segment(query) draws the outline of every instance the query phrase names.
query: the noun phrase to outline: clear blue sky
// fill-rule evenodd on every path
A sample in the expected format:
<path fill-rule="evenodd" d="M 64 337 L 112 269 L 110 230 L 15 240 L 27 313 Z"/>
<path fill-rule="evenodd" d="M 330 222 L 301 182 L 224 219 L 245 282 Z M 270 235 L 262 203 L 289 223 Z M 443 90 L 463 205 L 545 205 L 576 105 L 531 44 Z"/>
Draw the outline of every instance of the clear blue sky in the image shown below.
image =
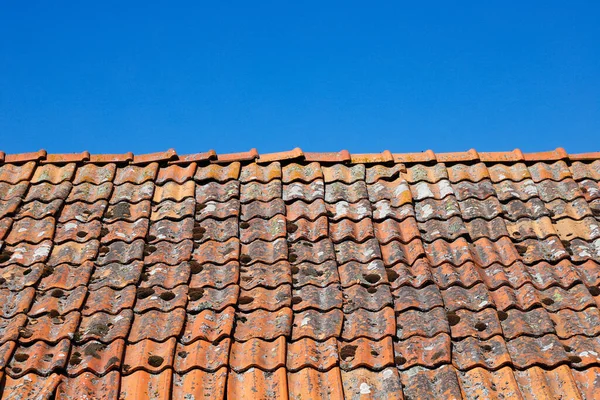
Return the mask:
<path fill-rule="evenodd" d="M 255 147 L 264 153 L 300 147 L 306 151 L 378 152 L 387 149 L 397 152 L 466 150 L 473 147 L 481 151 L 521 149 L 536 152 L 562 146 L 570 152 L 600 151 L 600 1 L 435 1 L 423 2 L 287 1 L 162 2 L 146 1 L 3 1 L 0 10 L 0 150 L 12 153 L 45 149 L 51 152 L 154 152 L 173 147 L 181 154 L 204 151 L 235 152 Z"/>

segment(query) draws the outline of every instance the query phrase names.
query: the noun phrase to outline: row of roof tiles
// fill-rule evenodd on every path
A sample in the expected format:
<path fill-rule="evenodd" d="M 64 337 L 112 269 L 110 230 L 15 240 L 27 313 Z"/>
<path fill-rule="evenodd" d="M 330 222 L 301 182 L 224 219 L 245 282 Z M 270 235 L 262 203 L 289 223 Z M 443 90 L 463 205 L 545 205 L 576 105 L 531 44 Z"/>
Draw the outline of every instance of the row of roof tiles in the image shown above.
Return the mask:
<path fill-rule="evenodd" d="M 268 399 L 368 399 L 464 398 L 556 399 L 560 398 L 577 399 L 594 399 L 600 387 L 597 377 L 600 373 L 600 366 L 575 371 L 564 365 L 549 369 L 534 367 L 523 370 L 514 370 L 508 365 L 492 371 L 480 367 L 463 372 L 448 363 L 433 369 L 425 369 L 418 366 L 402 371 L 389 367 L 377 372 L 359 368 L 351 371 L 344 371 L 337 367 L 324 372 L 309 368 L 294 372 L 288 372 L 282 367 L 269 372 L 254 368 L 243 372 L 229 371 L 225 366 L 213 372 L 194 369 L 182 374 L 167 369 L 157 374 L 139 370 L 123 377 L 117 370 L 100 377 L 88 372 L 72 377 L 62 377 L 54 373 L 46 377 L 29 374 L 17 379 L 7 376 L 4 388 L 16 398 L 46 398 L 56 394 L 56 398 L 61 400 L 90 398 L 105 399 L 118 398 L 122 399 L 139 398 L 159 400 L 164 399 L 199 399 L 203 398 L 220 399 L 228 398 L 245 399 L 263 398 Z"/>
<path fill-rule="evenodd" d="M 478 152 L 473 149 L 465 152 L 435 153 L 431 150 L 418 153 L 393 153 L 387 150 L 380 153 L 362 154 L 353 154 L 346 150 L 335 152 L 303 152 L 299 147 L 289 151 L 261 154 L 255 149 L 246 152 L 219 154 L 212 150 L 207 152 L 188 155 L 178 155 L 174 149 L 156 153 L 136 155 L 130 152 L 122 154 L 92 154 L 88 152 L 65 154 L 48 154 L 44 149 L 37 152 L 14 154 L 7 154 L 0 151 L 0 162 L 15 163 L 34 160 L 49 163 L 82 162 L 103 163 L 110 163 L 114 162 L 140 164 L 158 161 L 165 161 L 173 163 L 187 163 L 197 161 L 222 162 L 226 163 L 236 161 L 256 161 L 260 163 L 267 163 L 276 161 L 299 160 L 309 162 L 315 161 L 329 163 L 356 163 L 360 164 L 398 162 L 403 163 L 452 162 L 469 162 L 476 161 L 500 163 L 506 162 L 570 160 L 575 161 L 600 159 L 600 153 L 569 154 L 562 148 L 544 152 L 524 153 L 518 149 L 508 152 Z"/>
<path fill-rule="evenodd" d="M 568 164 L 562 160 L 554 162 L 537 161 L 527 164 L 520 162 L 507 165 L 478 163 L 470 165 L 464 164 L 436 164 L 430 165 L 416 164 L 407 168 L 402 164 L 366 166 L 362 164 L 351 166 L 336 164 L 329 166 L 315 162 L 307 163 L 293 163 L 282 166 L 279 162 L 263 164 L 254 163 L 242 165 L 238 162 L 200 166 L 193 162 L 182 166 L 174 165 L 159 167 L 157 162 L 140 165 L 133 165 L 117 168 L 115 163 L 102 164 L 90 163 L 80 165 L 75 174 L 76 162 L 61 164 L 41 164 L 35 169 L 36 163 L 32 161 L 21 164 L 0 164 L 0 182 L 15 184 L 28 179 L 33 183 L 47 182 L 57 184 L 71 180 L 74 185 L 88 184 L 99 185 L 109 182 L 119 185 L 127 183 L 141 184 L 148 181 L 161 185 L 170 182 L 181 184 L 192 178 L 199 182 L 213 180 L 221 182 L 237 180 L 241 183 L 267 183 L 274 180 L 281 180 L 285 183 L 300 182 L 309 183 L 319 179 L 326 183 L 341 182 L 348 184 L 363 180 L 368 184 L 392 181 L 402 174 L 408 183 L 428 182 L 445 184 L 466 181 L 476 183 L 485 180 L 498 183 L 509 180 L 531 185 L 546 180 L 560 181 L 564 179 L 572 178 L 578 181 L 589 179 L 599 180 L 600 176 L 600 161 L 586 162 L 575 161 Z"/>

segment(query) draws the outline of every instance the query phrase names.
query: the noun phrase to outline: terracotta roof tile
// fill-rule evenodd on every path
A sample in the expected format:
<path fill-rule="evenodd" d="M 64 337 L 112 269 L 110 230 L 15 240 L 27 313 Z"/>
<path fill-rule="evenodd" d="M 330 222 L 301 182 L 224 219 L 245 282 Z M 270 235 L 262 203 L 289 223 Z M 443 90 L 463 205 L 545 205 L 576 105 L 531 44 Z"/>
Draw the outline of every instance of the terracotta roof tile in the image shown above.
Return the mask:
<path fill-rule="evenodd" d="M 127 309 L 117 314 L 113 315 L 103 312 L 98 312 L 82 317 L 79 327 L 73 338 L 76 342 L 86 342 L 90 340 L 95 340 L 104 343 L 109 343 L 117 339 L 126 339 L 133 320 L 133 314 L 131 310 Z"/>
<path fill-rule="evenodd" d="M 290 308 L 283 308 L 273 312 L 262 310 L 258 310 L 248 313 L 238 313 L 236 316 L 236 328 L 234 334 L 234 338 L 239 341 L 246 341 L 255 338 L 259 338 L 267 340 L 271 340 L 279 336 L 289 336 L 291 332 L 293 312 Z"/>
<path fill-rule="evenodd" d="M 278 234 L 281 229 L 284 235 L 287 229 L 288 240 L 292 241 L 303 240 L 311 242 L 314 242 L 327 237 L 329 233 L 329 228 L 328 221 L 326 216 L 320 216 L 313 221 L 301 218 L 295 221 L 288 221 L 283 223 L 283 225 L 277 225 L 276 229 L 270 229 Z"/>
<path fill-rule="evenodd" d="M 71 338 L 73 334 L 76 330 L 79 324 L 80 316 L 79 312 L 72 312 L 62 316 L 54 316 L 50 314 L 46 314 L 35 318 L 29 317 L 26 325 L 20 329 L 20 334 L 19 341 L 22 343 L 32 343 L 44 340 L 49 343 L 56 343 L 65 338 Z"/>
<path fill-rule="evenodd" d="M 317 179 L 323 179 L 323 174 L 319 164 L 320 163 L 314 162 L 305 165 L 297 164 L 293 163 L 285 166 L 282 169 L 282 178 L 284 183 L 288 183 L 296 181 L 301 181 L 306 183 L 311 182 Z"/>
<path fill-rule="evenodd" d="M 170 151 L 146 155 L 33 154 L 0 155 L 0 298 L 0 393 L 14 397 L 71 399 L 124 397 L 163 398 L 193 397 L 232 398 L 594 398 L 597 388 L 600 311 L 600 172 L 597 152 L 571 156 L 561 149 L 534 154 L 477 152 L 392 154 L 308 153 L 299 150 L 261 155 L 255 150 L 218 156 L 214 151 L 187 156 Z"/>
<path fill-rule="evenodd" d="M 118 370 L 121 366 L 122 355 L 126 343 L 122 339 L 118 339 L 106 344 L 95 341 L 91 341 L 81 345 L 76 345 L 71 349 L 71 353 L 68 364 L 67 374 L 71 376 L 75 376 L 85 371 L 91 372 L 97 375 L 103 375 L 112 370 Z"/>
<path fill-rule="evenodd" d="M 49 344 L 41 341 L 33 343 L 30 347 L 20 346 L 16 348 L 12 359 L 7 367 L 7 374 L 13 378 L 17 378 L 29 373 L 34 373 L 40 375 L 48 375 L 57 369 L 64 368 L 66 364 L 70 346 L 69 340 L 64 339 L 56 344 Z"/>
<path fill-rule="evenodd" d="M 225 398 L 226 387 L 226 383 L 228 372 L 227 368 L 224 367 L 214 372 L 208 372 L 198 369 L 192 370 L 184 374 L 174 374 L 172 378 L 173 380 L 173 398 L 183 398 L 190 395 L 197 399 L 206 398 L 210 398 L 221 399 Z"/>
<path fill-rule="evenodd" d="M 282 199 L 275 199 L 269 202 L 264 202 L 256 201 L 249 203 L 241 205 L 241 221 L 248 221 L 254 218 L 258 218 L 269 219 L 279 214 L 284 215 L 285 213 L 286 207 Z"/>
<path fill-rule="evenodd" d="M 217 343 L 202 340 L 198 340 L 190 344 L 177 344 L 175 351 L 175 359 L 174 370 L 179 373 L 185 374 L 194 369 L 199 367 L 207 371 L 216 371 L 228 365 L 230 347 L 230 339 L 224 339 Z"/>
<path fill-rule="evenodd" d="M 271 372 L 266 372 L 257 368 L 253 368 L 241 373 L 230 371 L 227 381 L 227 396 L 237 399 L 268 398 L 275 400 L 284 399 L 288 399 L 288 392 L 286 371 L 283 367 Z"/>
<path fill-rule="evenodd" d="M 372 371 L 365 368 L 360 368 L 350 371 L 342 371 L 342 381 L 344 388 L 344 392 L 347 397 L 354 398 L 361 398 L 360 395 L 374 399 L 382 399 L 399 400 L 403 398 L 402 391 L 402 386 L 397 369 L 393 368 L 389 368 L 379 372 Z"/>
<path fill-rule="evenodd" d="M 22 181 L 29 180 L 31 177 L 35 168 L 35 162 L 28 162 L 22 165 L 10 164 L 6 164 L 0 165 L 0 182 L 6 182 L 14 185 Z"/>
<path fill-rule="evenodd" d="M 449 320 L 452 324 L 457 321 L 452 312 L 448 317 L 443 307 L 436 307 L 428 311 L 414 310 L 410 310 L 399 312 L 396 319 L 396 334 L 399 339 L 404 340 L 413 336 L 428 337 L 433 337 L 441 333 L 450 333 Z"/>
<path fill-rule="evenodd" d="M 418 366 L 400 372 L 401 379 L 405 396 L 411 398 L 425 398 L 429 396 L 433 398 L 463 398 L 463 393 L 457 377 L 457 372 L 451 365 L 443 365 L 434 369 L 430 369 Z"/>
<path fill-rule="evenodd" d="M 128 398 L 138 396 L 142 398 L 156 400 L 165 400 L 169 398 L 170 394 L 173 375 L 170 370 L 166 370 L 158 374 L 152 374 L 144 370 L 140 370 L 130 375 L 126 375 L 121 378 L 121 385 L 119 398 Z"/>
<path fill-rule="evenodd" d="M 188 314 L 183 332 L 180 340 L 184 344 L 189 344 L 199 340 L 213 342 L 217 342 L 226 337 L 230 337 L 233 331 L 234 320 L 235 316 L 235 311 L 233 307 L 229 307 L 221 311 L 217 312 L 212 310 L 204 310 L 197 314 Z"/>
<path fill-rule="evenodd" d="M 342 330 L 342 322 L 345 322 L 344 315 L 340 310 L 336 309 L 326 312 L 311 309 L 309 310 L 294 313 L 292 329 L 292 340 L 298 340 L 304 338 L 309 338 L 320 341 L 324 341 L 330 338 L 339 337 Z"/>
<path fill-rule="evenodd" d="M 58 387 L 57 392 L 57 398 L 61 400 L 92 398 L 101 399 L 118 398 L 119 392 L 120 377 L 118 371 L 112 371 L 101 377 L 97 377 L 94 373 L 86 372 L 71 378 L 64 379 Z"/>
<path fill-rule="evenodd" d="M 322 371 L 327 371 L 338 364 L 338 347 L 337 342 L 334 338 L 330 338 L 325 341 L 316 341 L 309 337 L 287 344 L 287 370 L 295 372 L 310 367 Z"/>
<path fill-rule="evenodd" d="M 176 340 L 173 336 L 165 342 L 160 343 L 149 339 L 143 340 L 137 343 L 127 346 L 123 362 L 123 369 L 124 373 L 129 374 L 140 370 L 144 370 L 155 374 L 173 366 L 175 354 Z"/>
<path fill-rule="evenodd" d="M 201 264 L 195 261 L 189 262 L 191 275 L 190 284 L 190 288 L 210 287 L 221 288 L 238 282 L 240 273 L 240 268 L 238 263 L 234 261 L 229 262 L 222 266 L 214 264 Z M 255 264 L 251 267 L 246 269 L 258 269 L 258 264 Z M 168 270 L 169 274 L 173 269 L 171 266 Z M 182 268 L 187 271 L 186 267 Z M 272 269 L 270 265 L 268 269 Z M 160 284 L 164 286 L 164 282 Z"/>
<path fill-rule="evenodd" d="M 164 341 L 171 337 L 176 337 L 182 332 L 186 315 L 185 310 L 180 307 L 165 313 L 157 310 L 152 310 L 142 314 L 135 314 L 132 326 L 128 338 L 129 343 L 135 343 L 145 339 L 152 339 L 158 341 Z"/>

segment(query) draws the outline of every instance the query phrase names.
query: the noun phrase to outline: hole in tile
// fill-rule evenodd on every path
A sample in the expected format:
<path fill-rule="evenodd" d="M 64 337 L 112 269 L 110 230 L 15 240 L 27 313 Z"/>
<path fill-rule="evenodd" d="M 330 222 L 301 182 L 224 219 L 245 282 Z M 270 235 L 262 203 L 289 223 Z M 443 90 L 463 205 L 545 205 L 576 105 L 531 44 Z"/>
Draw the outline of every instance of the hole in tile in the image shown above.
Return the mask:
<path fill-rule="evenodd" d="M 291 269 L 291 273 L 294 274 L 298 274 L 299 272 L 300 271 L 298 266 L 292 266 Z"/>
<path fill-rule="evenodd" d="M 178 357 L 185 359 L 188 355 L 189 353 L 185 351 L 180 351 L 177 353 Z"/>
<path fill-rule="evenodd" d="M 450 326 L 454 326 L 458 324 L 460 321 L 460 317 L 454 312 L 448 312 L 447 314 L 447 318 L 450 325 Z"/>
<path fill-rule="evenodd" d="M 144 256 L 148 256 L 155 252 L 157 249 L 157 247 L 153 245 L 145 245 L 144 248 Z"/>
<path fill-rule="evenodd" d="M 252 261 L 252 259 L 249 255 L 245 254 L 242 254 L 240 257 L 240 262 L 244 264 L 247 264 Z"/>
<path fill-rule="evenodd" d="M 378 352 L 375 350 L 371 350 L 370 354 L 375 357 L 379 356 L 379 352 Z"/>
<path fill-rule="evenodd" d="M 526 254 L 528 249 L 527 246 L 520 244 L 516 244 L 515 247 L 518 253 L 522 256 Z"/>
<path fill-rule="evenodd" d="M 567 345 L 563 345 L 564 350 L 567 352 L 572 352 L 573 350 L 573 348 Z"/>
<path fill-rule="evenodd" d="M 514 231 L 513 234 L 513 236 L 517 238 L 521 237 L 521 233 L 518 231 Z"/>
<path fill-rule="evenodd" d="M 479 322 L 475 324 L 475 329 L 480 332 L 485 330 L 487 328 L 487 324 L 483 323 L 484 322 Z"/>
<path fill-rule="evenodd" d="M 593 208 L 592 209 L 592 214 L 595 216 L 600 216 L 600 208 L 597 209 Z"/>
<path fill-rule="evenodd" d="M 195 288 L 197 289 L 189 289 L 188 296 L 191 301 L 196 301 L 203 297 L 204 293 L 204 289 L 200 288 Z"/>
<path fill-rule="evenodd" d="M 481 349 L 484 351 L 489 352 L 493 350 L 493 348 L 489 345 L 485 344 L 481 346 Z"/>
<path fill-rule="evenodd" d="M 193 228 L 193 240 L 200 240 L 203 238 L 206 231 L 207 230 L 203 227 L 197 226 Z"/>
<path fill-rule="evenodd" d="M 553 305 L 555 301 L 550 298 L 544 298 L 540 301 L 545 305 Z"/>
<path fill-rule="evenodd" d="M 71 357 L 69 361 L 69 365 L 74 366 L 80 364 L 82 360 L 81 355 L 82 354 L 78 352 L 74 352 Z"/>
<path fill-rule="evenodd" d="M 57 310 L 53 309 L 54 310 L 50 310 L 49 315 L 51 318 L 56 319 L 60 317 L 60 313 Z"/>
<path fill-rule="evenodd" d="M 158 238 L 154 235 L 149 235 L 147 238 L 148 241 L 151 242 L 155 241 Z"/>
<path fill-rule="evenodd" d="M 367 274 L 362 277 L 368 282 L 372 284 L 377 283 L 381 278 L 381 276 L 377 274 Z"/>
<path fill-rule="evenodd" d="M 506 312 L 502 311 L 497 311 L 497 315 L 500 321 L 506 321 L 504 320 L 508 319 L 508 314 Z"/>
<path fill-rule="evenodd" d="M 176 297 L 174 293 L 170 291 L 165 291 L 159 295 L 160 298 L 165 301 L 169 301 L 175 298 Z"/>
<path fill-rule="evenodd" d="M 242 323 L 246 323 L 247 322 L 247 318 L 243 316 L 239 315 L 235 317 L 237 318 L 236 319 Z"/>
<path fill-rule="evenodd" d="M 329 218 L 334 218 L 335 216 L 335 212 L 334 214 L 331 210 L 327 210 L 326 215 Z"/>
<path fill-rule="evenodd" d="M 289 257 L 289 261 L 293 263 L 293 262 L 297 261 L 297 255 L 294 253 L 290 253 L 288 259 Z"/>
<path fill-rule="evenodd" d="M 394 359 L 396 365 L 401 365 L 405 364 L 407 360 L 402 356 L 395 356 Z"/>
<path fill-rule="evenodd" d="M 25 338 L 29 338 L 33 336 L 33 332 L 27 328 L 20 328 L 19 331 L 21 337 Z"/>
<path fill-rule="evenodd" d="M 164 358 L 159 356 L 153 355 L 151 355 L 148 359 L 148 364 L 155 368 L 158 367 L 163 364 L 164 360 Z"/>
<path fill-rule="evenodd" d="M 52 353 L 48 353 L 46 354 L 42 357 L 43 361 L 48 362 L 49 362 L 53 359 L 54 355 Z"/>
<path fill-rule="evenodd" d="M 294 222 L 288 221 L 286 223 L 286 229 L 288 233 L 293 233 L 297 231 L 298 229 L 298 227 Z"/>
<path fill-rule="evenodd" d="M 17 374 L 21 372 L 22 370 L 22 368 L 18 367 L 12 367 L 12 371 Z"/>
<path fill-rule="evenodd" d="M 355 356 L 356 351 L 358 346 L 354 345 L 346 345 L 341 348 L 340 352 L 340 356 L 343 361 L 348 361 L 352 360 Z"/>
<path fill-rule="evenodd" d="M 292 304 L 298 304 L 302 302 L 304 300 L 299 296 L 295 296 L 293 297 L 292 298 Z"/>
<path fill-rule="evenodd" d="M 0 285 L 4 285 L 2 284 L 6 283 L 6 279 L 2 277 L 0 277 Z"/>
<path fill-rule="evenodd" d="M 32 269 L 30 268 L 28 268 L 23 271 L 23 275 L 25 276 L 31 273 L 32 271 Z"/>
<path fill-rule="evenodd" d="M 51 292 L 51 296 L 55 298 L 61 298 L 65 296 L 65 294 L 63 290 L 59 289 L 56 289 Z"/>
<path fill-rule="evenodd" d="M 138 288 L 137 291 L 136 297 L 139 299 L 144 299 L 154 294 L 155 293 L 154 289 L 150 288 Z"/>
<path fill-rule="evenodd" d="M 581 357 L 574 355 L 573 356 L 569 356 L 568 358 L 571 363 L 581 363 L 583 361 Z"/>
<path fill-rule="evenodd" d="M 248 222 L 244 221 L 240 223 L 240 228 L 245 229 L 249 228 L 250 226 L 250 224 Z"/>
<path fill-rule="evenodd" d="M 600 295 L 600 289 L 596 286 L 591 286 L 590 288 L 589 286 L 589 291 L 592 296 L 596 296 Z"/>
<path fill-rule="evenodd" d="M 100 233 L 101 236 L 105 236 L 109 234 L 109 232 L 108 228 L 104 227 L 102 227 Z"/>
<path fill-rule="evenodd" d="M 29 355 L 24 353 L 17 353 L 16 355 L 15 353 L 14 359 L 18 362 L 22 362 L 26 361 L 29 357 Z"/>
<path fill-rule="evenodd" d="M 398 279 L 399 278 L 399 274 L 392 269 L 386 269 L 386 273 L 388 281 L 391 282 L 392 282 Z"/>
<path fill-rule="evenodd" d="M 13 252 L 9 250 L 6 249 L 1 252 L 0 253 L 0 263 L 5 262 L 9 260 L 13 254 Z"/>
<path fill-rule="evenodd" d="M 50 276 L 54 272 L 54 268 L 50 266 L 46 265 L 43 267 L 42 274 L 42 278 L 44 278 Z"/>
<path fill-rule="evenodd" d="M 99 253 L 100 255 L 104 255 L 108 253 L 110 250 L 108 246 L 102 246 L 101 248 L 100 246 Z"/>
<path fill-rule="evenodd" d="M 238 303 L 241 305 L 246 305 L 252 303 L 254 300 L 254 298 L 250 296 L 241 296 L 240 298 L 239 296 Z"/>
<path fill-rule="evenodd" d="M 203 266 L 198 262 L 193 260 L 189 262 L 189 263 L 191 271 L 192 274 L 196 274 L 202 272 L 203 270 Z"/>
<path fill-rule="evenodd" d="M 369 287 L 367 290 L 367 291 L 369 294 L 373 294 L 377 293 L 377 290 L 379 290 L 375 287 Z"/>
<path fill-rule="evenodd" d="M 82 238 L 86 237 L 87 236 L 87 232 L 82 231 L 78 231 L 76 235 L 77 237 Z"/>
<path fill-rule="evenodd" d="M 195 213 L 199 213 L 208 206 L 205 205 L 207 204 L 196 204 L 195 209 Z"/>
<path fill-rule="evenodd" d="M 107 217 L 112 218 L 120 218 L 129 217 L 131 216 L 130 205 L 129 203 L 125 202 L 121 202 L 116 205 L 111 209 L 107 212 Z"/>

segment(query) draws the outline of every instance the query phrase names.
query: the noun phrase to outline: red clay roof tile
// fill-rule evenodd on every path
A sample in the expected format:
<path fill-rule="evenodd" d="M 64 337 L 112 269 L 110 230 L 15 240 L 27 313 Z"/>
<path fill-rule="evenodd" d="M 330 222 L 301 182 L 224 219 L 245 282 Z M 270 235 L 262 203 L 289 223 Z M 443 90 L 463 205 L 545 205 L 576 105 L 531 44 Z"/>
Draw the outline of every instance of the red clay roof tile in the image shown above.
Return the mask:
<path fill-rule="evenodd" d="M 592 398 L 597 390 L 600 308 L 600 194 L 598 154 L 569 155 L 561 149 L 544 153 L 436 153 L 394 154 L 306 153 L 295 151 L 262 155 L 257 152 L 179 156 L 173 151 L 144 155 L 35 154 L 0 155 L 0 295 L 5 301 L 0 307 L 0 391 L 31 398 L 136 397 L 144 398 L 197 397 L 367 398 L 422 397 Z"/>

